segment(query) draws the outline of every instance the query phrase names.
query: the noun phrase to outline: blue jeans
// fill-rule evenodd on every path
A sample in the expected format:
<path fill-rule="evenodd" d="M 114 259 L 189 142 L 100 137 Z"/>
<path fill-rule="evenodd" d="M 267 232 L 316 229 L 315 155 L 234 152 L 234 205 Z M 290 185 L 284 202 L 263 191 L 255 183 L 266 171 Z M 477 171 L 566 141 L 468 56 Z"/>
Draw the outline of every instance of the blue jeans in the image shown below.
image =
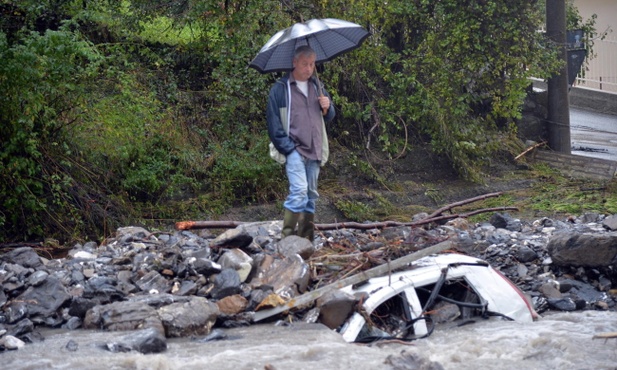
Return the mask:
<path fill-rule="evenodd" d="M 317 189 L 317 185 L 320 168 L 320 162 L 316 160 L 310 160 L 305 158 L 295 150 L 287 156 L 285 166 L 289 184 L 289 194 L 284 203 L 285 208 L 295 213 L 315 213 L 315 203 L 319 196 Z"/>

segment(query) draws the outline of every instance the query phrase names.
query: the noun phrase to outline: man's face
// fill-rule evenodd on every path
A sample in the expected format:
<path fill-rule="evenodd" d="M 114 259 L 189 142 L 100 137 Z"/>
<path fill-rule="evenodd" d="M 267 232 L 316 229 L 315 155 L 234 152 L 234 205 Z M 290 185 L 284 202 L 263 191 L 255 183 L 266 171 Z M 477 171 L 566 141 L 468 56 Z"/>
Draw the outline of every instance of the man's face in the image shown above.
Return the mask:
<path fill-rule="evenodd" d="M 304 81 L 308 80 L 314 71 L 315 65 L 315 59 L 316 59 L 315 55 L 299 55 L 298 57 L 293 59 L 293 64 L 294 68 L 293 73 L 294 78 L 299 81 Z"/>

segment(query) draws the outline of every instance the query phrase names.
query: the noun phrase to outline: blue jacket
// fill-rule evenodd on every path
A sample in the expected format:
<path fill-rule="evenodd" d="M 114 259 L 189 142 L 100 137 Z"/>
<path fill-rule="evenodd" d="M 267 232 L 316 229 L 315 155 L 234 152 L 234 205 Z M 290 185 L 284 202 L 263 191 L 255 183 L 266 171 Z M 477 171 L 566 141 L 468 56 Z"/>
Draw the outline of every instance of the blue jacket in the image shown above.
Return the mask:
<path fill-rule="evenodd" d="M 269 137 L 274 146 L 278 151 L 286 156 L 292 152 L 296 146 L 295 142 L 287 135 L 289 114 L 288 107 L 290 99 L 289 88 L 289 75 L 288 73 L 271 86 L 269 94 L 266 115 Z M 323 128 L 324 140 L 322 150 L 322 166 L 327 160 L 329 152 L 325 127 Z M 335 110 L 332 102 L 326 115 L 322 117 L 325 123 L 331 121 L 335 115 Z M 318 83 L 312 76 L 311 81 L 316 88 Z M 323 95 L 330 97 L 322 85 Z"/>

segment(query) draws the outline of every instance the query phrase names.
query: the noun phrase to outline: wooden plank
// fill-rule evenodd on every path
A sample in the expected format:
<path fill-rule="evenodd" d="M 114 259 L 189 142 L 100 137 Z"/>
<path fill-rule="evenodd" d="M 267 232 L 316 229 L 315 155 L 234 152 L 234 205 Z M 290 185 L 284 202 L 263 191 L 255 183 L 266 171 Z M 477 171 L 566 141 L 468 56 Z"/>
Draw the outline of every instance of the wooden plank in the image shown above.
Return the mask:
<path fill-rule="evenodd" d="M 617 162 L 598 158 L 588 157 L 568 154 L 545 150 L 535 150 L 532 158 L 537 161 L 543 162 L 552 167 L 556 168 L 566 175 L 573 177 L 580 177 L 604 180 L 609 180 L 613 178 L 617 171 Z"/>
<path fill-rule="evenodd" d="M 456 243 L 450 239 L 405 256 L 386 264 L 381 265 L 340 280 L 328 285 L 306 293 L 291 300 L 280 306 L 255 312 L 253 319 L 254 323 L 260 321 L 293 308 L 305 305 L 311 303 L 328 292 L 348 286 L 366 281 L 373 277 L 384 276 L 419 259 L 430 255 L 439 253 L 456 246 Z"/>

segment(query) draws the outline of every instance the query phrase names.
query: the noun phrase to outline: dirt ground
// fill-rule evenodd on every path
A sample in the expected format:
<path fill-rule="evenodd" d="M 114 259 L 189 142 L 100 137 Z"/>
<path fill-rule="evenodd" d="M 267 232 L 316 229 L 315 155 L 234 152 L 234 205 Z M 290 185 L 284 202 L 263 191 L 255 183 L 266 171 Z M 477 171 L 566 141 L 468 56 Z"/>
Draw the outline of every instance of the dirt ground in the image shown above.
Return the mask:
<path fill-rule="evenodd" d="M 480 184 L 462 180 L 456 175 L 447 161 L 422 148 L 415 148 L 395 161 L 385 161 L 373 156 L 369 158 L 365 157 L 361 161 L 353 160 L 354 156 L 349 153 L 333 151 L 331 159 L 321 170 L 319 188 L 320 193 L 315 220 L 316 223 L 330 223 L 350 221 L 379 221 L 392 220 L 402 222 L 411 220 L 412 216 L 420 212 L 431 212 L 446 205 L 490 193 L 516 191 L 529 187 L 534 180 L 529 177 L 527 166 L 504 157 L 493 159 L 485 164 L 485 184 Z M 231 209 L 219 219 L 248 222 L 283 219 L 282 199 L 277 202 Z M 363 205 L 374 210 L 375 219 L 367 220 L 351 220 L 341 211 L 340 202 L 348 204 Z M 375 171 L 357 169 L 359 165 L 372 167 Z M 513 206 L 510 204 L 502 204 L 501 206 Z M 523 214 L 522 216 L 535 216 Z"/>

